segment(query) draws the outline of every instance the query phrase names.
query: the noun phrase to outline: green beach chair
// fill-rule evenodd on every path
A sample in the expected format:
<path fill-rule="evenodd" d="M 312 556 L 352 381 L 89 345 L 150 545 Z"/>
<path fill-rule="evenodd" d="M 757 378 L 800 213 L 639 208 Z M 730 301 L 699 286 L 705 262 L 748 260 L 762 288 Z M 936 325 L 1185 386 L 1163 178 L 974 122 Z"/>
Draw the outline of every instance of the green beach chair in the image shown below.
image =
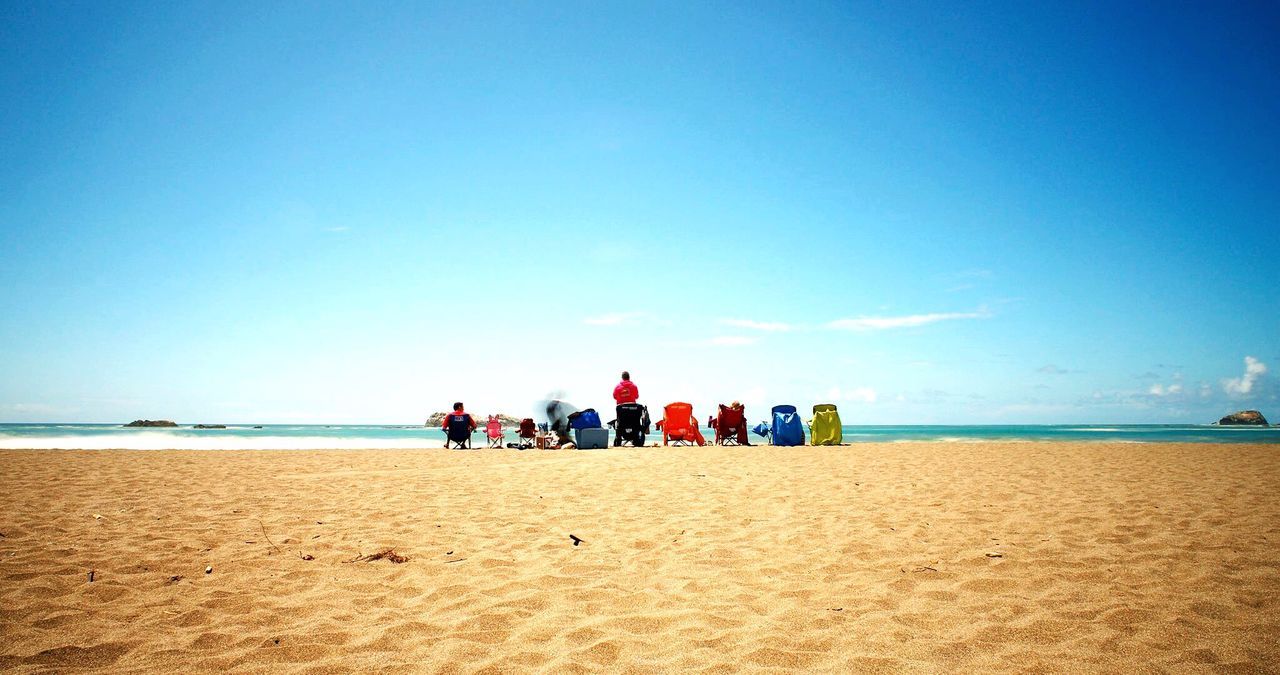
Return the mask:
<path fill-rule="evenodd" d="M 811 422 L 811 442 L 813 446 L 826 445 L 838 445 L 842 443 L 842 427 L 837 408 L 834 404 L 817 404 L 812 407 L 814 416 Z"/>

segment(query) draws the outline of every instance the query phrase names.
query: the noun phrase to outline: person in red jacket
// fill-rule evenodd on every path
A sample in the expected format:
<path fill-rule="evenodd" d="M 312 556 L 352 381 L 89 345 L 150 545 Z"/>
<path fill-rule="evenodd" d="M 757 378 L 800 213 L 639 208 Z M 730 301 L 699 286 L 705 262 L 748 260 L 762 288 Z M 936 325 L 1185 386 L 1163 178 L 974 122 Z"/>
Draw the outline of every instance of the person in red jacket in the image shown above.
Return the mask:
<path fill-rule="evenodd" d="M 629 371 L 623 371 L 621 375 L 622 380 L 614 389 L 613 395 L 617 404 L 632 403 L 636 402 L 638 398 L 638 389 L 636 385 L 631 382 Z"/>

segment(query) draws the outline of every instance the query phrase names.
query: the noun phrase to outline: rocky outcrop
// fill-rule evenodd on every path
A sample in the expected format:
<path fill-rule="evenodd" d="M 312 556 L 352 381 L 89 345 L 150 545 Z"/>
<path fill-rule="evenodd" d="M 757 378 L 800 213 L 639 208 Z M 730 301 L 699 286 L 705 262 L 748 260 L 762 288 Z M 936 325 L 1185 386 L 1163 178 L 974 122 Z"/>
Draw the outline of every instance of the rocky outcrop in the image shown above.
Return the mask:
<path fill-rule="evenodd" d="M 228 426 L 221 424 L 197 424 L 192 427 L 194 429 L 226 429 Z"/>
<path fill-rule="evenodd" d="M 1270 426 L 1265 417 L 1259 411 L 1253 410 L 1247 410 L 1234 413 L 1221 418 L 1217 423 L 1219 425 L 1238 425 L 1261 426 Z"/>
<path fill-rule="evenodd" d="M 444 412 L 438 412 L 428 416 L 424 426 L 437 428 L 441 427 L 445 418 L 449 413 Z M 501 413 L 497 415 L 504 426 L 508 428 L 514 428 L 519 426 L 522 418 L 513 417 L 509 415 Z M 488 418 L 488 414 L 479 414 L 468 411 L 478 425 L 482 427 L 486 423 Z"/>
<path fill-rule="evenodd" d="M 179 426 L 175 422 L 167 420 L 145 420 L 139 419 L 124 425 L 124 427 L 175 427 Z"/>

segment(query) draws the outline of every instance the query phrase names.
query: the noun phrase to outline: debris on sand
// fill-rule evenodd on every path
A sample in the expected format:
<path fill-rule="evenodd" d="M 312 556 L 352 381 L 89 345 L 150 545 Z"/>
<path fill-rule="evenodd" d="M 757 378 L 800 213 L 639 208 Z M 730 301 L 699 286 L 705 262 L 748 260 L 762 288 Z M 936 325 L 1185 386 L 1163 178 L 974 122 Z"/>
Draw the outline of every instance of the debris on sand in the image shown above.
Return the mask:
<path fill-rule="evenodd" d="M 573 534 L 568 535 L 572 541 L 575 547 L 584 542 L 585 540 L 582 539 Z"/>
<path fill-rule="evenodd" d="M 345 562 L 370 562 L 385 559 L 393 563 L 398 564 L 408 562 L 410 558 L 397 553 L 392 549 L 389 548 L 374 554 L 368 555 L 359 555 L 351 560 Z"/>
<path fill-rule="evenodd" d="M 91 569 L 88 573 L 88 582 L 91 583 L 95 580 L 96 570 Z"/>
<path fill-rule="evenodd" d="M 310 561 L 314 560 L 314 556 L 310 554 L 299 554 L 300 559 L 304 560 L 305 561 Z"/>
<path fill-rule="evenodd" d="M 207 566 L 205 570 L 205 574 L 207 575 L 211 574 L 213 570 L 213 566 Z"/>
<path fill-rule="evenodd" d="M 169 577 L 169 583 L 177 583 L 184 578 L 182 575 L 173 575 Z"/>

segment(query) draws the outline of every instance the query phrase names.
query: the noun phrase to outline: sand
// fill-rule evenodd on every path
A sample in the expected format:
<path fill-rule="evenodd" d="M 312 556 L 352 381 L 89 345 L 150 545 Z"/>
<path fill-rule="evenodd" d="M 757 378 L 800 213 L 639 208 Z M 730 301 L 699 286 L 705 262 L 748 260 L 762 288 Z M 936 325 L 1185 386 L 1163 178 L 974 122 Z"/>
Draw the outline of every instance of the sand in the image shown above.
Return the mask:
<path fill-rule="evenodd" d="M 594 451 L 3 451 L 0 466 L 0 671 L 200 671 L 698 671 L 1276 671 L 1280 664 L 1280 449 L 1274 446 L 1051 443 L 898 443 L 822 448 L 653 448 Z M 387 549 L 410 560 L 352 560 Z"/>

